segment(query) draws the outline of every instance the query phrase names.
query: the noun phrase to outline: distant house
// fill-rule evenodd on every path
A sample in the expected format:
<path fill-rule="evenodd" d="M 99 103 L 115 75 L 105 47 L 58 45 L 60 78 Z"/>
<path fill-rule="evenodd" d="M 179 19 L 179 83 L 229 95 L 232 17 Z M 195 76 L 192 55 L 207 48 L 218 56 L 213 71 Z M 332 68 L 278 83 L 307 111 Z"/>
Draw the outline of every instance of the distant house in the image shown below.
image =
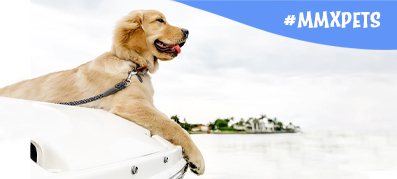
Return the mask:
<path fill-rule="evenodd" d="M 247 126 L 237 125 L 233 125 L 233 128 L 239 130 L 246 131 L 247 130 Z"/>
<path fill-rule="evenodd" d="M 202 126 L 198 126 L 191 129 L 191 131 L 196 132 L 200 132 L 198 131 L 205 132 L 209 132 L 209 126 L 201 125 Z"/>
<path fill-rule="evenodd" d="M 271 122 L 269 122 L 265 124 L 266 128 L 265 126 L 265 131 L 268 132 L 274 132 L 274 128 L 275 128 L 274 124 Z"/>
<path fill-rule="evenodd" d="M 295 126 L 290 124 L 291 125 L 288 125 L 287 124 L 286 129 L 291 130 L 295 129 Z"/>
<path fill-rule="evenodd" d="M 293 132 L 297 132 L 298 129 L 300 132 L 300 127 L 299 129 L 296 125 L 295 127 L 292 123 L 288 123 L 290 124 L 286 126 L 286 130 L 289 131 Z"/>
<path fill-rule="evenodd" d="M 251 127 L 252 125 L 251 131 L 254 132 L 274 132 L 275 124 L 274 126 L 273 122 L 269 122 L 257 121 L 255 124 L 254 121 L 250 121 Z M 237 129 L 236 126 L 235 128 Z"/>

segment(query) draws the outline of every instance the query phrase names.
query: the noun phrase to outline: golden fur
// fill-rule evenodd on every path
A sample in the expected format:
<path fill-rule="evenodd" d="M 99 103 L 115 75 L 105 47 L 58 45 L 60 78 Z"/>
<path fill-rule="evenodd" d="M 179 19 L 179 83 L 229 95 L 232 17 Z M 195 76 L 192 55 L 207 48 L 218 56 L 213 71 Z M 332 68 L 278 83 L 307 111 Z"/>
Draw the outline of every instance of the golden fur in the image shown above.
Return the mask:
<path fill-rule="evenodd" d="M 0 95 L 2 96 L 49 102 L 53 103 L 74 101 L 94 96 L 103 92 L 113 86 L 127 77 L 130 70 L 138 64 L 142 66 L 146 65 L 150 73 L 154 73 L 158 67 L 157 59 L 164 60 L 170 60 L 177 56 L 177 53 L 167 53 L 157 50 L 154 44 L 155 40 L 159 40 L 167 44 L 178 44 L 187 39 L 180 28 L 172 26 L 167 22 L 163 14 L 154 10 L 139 10 L 131 12 L 117 23 L 114 33 L 113 44 L 110 52 L 106 52 L 95 59 L 74 69 L 51 73 L 40 77 L 20 82 L 0 89 Z M 159 135 L 174 144 L 182 146 L 184 152 L 184 156 L 188 158 L 190 169 L 197 174 L 203 174 L 205 170 L 204 160 L 199 150 L 192 141 L 188 133 L 164 114 L 155 108 L 153 101 L 154 90 L 151 81 L 150 75 L 146 74 L 143 78 L 143 84 L 133 77 L 131 85 L 119 92 L 97 101 L 82 105 L 80 106 L 95 108 L 101 108 L 131 121 L 151 131 L 152 135 Z M 156 21 L 163 18 L 164 22 Z"/>

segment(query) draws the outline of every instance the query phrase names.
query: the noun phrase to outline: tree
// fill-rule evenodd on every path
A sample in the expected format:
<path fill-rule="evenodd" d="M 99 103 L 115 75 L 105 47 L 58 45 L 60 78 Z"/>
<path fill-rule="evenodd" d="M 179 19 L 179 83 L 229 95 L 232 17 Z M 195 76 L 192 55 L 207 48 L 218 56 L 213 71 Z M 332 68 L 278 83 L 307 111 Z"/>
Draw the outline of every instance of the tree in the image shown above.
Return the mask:
<path fill-rule="evenodd" d="M 200 125 L 203 125 L 201 124 L 189 124 L 186 120 L 186 119 L 185 117 L 182 123 L 177 115 L 173 115 L 172 117 L 171 115 L 171 120 L 175 121 L 178 124 L 184 129 L 188 131 L 191 131 L 191 129 Z"/>
<path fill-rule="evenodd" d="M 229 119 L 220 119 L 218 118 L 214 123 L 214 124 L 217 130 L 218 129 L 219 129 L 223 127 L 228 127 L 228 125 Z"/>
<path fill-rule="evenodd" d="M 280 131 L 282 128 L 282 122 L 277 120 L 276 116 L 273 120 L 274 128 L 276 131 Z"/>
<path fill-rule="evenodd" d="M 259 119 L 257 118 L 253 118 L 252 123 L 253 121 L 254 128 L 253 126 L 254 131 L 257 130 L 258 130 L 259 126 Z"/>
<path fill-rule="evenodd" d="M 180 121 L 178 116 L 176 115 L 172 115 L 174 116 L 171 116 L 172 121 L 173 120 L 178 124 L 180 124 Z"/>
<path fill-rule="evenodd" d="M 211 122 L 210 122 L 208 126 L 209 126 L 210 130 L 215 130 L 216 128 L 215 129 L 215 124 Z"/>
<path fill-rule="evenodd" d="M 263 114 L 262 113 L 258 119 L 258 124 L 261 128 L 262 131 L 263 129 L 264 126 L 262 125 L 260 125 L 264 120 L 266 117 L 267 116 Z"/>
<path fill-rule="evenodd" d="M 189 131 L 190 129 L 189 130 L 188 125 L 185 117 L 184 119 L 184 123 L 180 123 L 181 127 L 184 128 L 184 129 Z"/>
<path fill-rule="evenodd" d="M 280 131 L 281 130 L 283 129 L 283 123 L 281 122 L 277 122 L 277 125 L 276 130 Z"/>
<path fill-rule="evenodd" d="M 260 119 L 262 120 L 267 118 L 268 117 L 264 114 L 261 114 L 259 118 Z"/>
<path fill-rule="evenodd" d="M 273 123 L 273 120 L 269 118 L 268 121 L 268 123 Z"/>
<path fill-rule="evenodd" d="M 248 119 L 245 123 L 246 124 L 248 129 L 250 129 L 254 130 L 254 127 L 252 122 L 254 118 L 251 117 L 249 118 Z"/>
<path fill-rule="evenodd" d="M 239 122 L 236 123 L 236 125 L 244 126 L 245 122 L 245 121 L 242 117 Z"/>

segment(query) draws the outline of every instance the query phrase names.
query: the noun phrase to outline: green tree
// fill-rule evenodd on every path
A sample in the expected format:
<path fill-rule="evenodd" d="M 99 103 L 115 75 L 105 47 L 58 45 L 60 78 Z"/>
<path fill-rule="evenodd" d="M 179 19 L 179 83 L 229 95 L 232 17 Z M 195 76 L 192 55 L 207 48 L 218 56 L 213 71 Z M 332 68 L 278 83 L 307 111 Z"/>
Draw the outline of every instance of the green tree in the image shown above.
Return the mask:
<path fill-rule="evenodd" d="M 189 131 L 187 126 L 187 122 L 185 117 L 184 119 L 184 122 L 179 124 L 181 125 L 180 126 L 186 130 Z"/>
<path fill-rule="evenodd" d="M 277 122 L 277 126 L 276 130 L 281 131 L 283 128 L 283 124 L 280 120 L 280 122 Z"/>
<path fill-rule="evenodd" d="M 236 123 L 236 125 L 238 125 L 243 126 L 245 123 L 245 121 L 242 117 L 239 122 Z"/>
<path fill-rule="evenodd" d="M 249 117 L 245 123 L 246 124 L 248 129 L 253 129 L 252 122 L 254 118 L 250 117 L 250 119 Z"/>
<path fill-rule="evenodd" d="M 269 118 L 268 121 L 268 123 L 273 123 L 273 120 Z"/>
<path fill-rule="evenodd" d="M 214 124 L 217 130 L 218 129 L 219 129 L 223 127 L 228 127 L 229 119 L 220 119 L 218 118 L 214 123 Z"/>
<path fill-rule="evenodd" d="M 172 117 L 171 115 L 171 119 L 175 121 L 176 123 L 180 124 L 180 121 L 178 116 L 177 115 L 173 115 Z"/>
<path fill-rule="evenodd" d="M 261 124 L 264 120 L 265 118 L 266 120 L 266 115 L 263 114 L 262 113 L 258 119 L 258 127 L 260 122 Z M 262 127 L 264 127 L 263 125 Z M 263 130 L 263 129 L 262 128 L 262 130 Z"/>
<path fill-rule="evenodd" d="M 178 116 L 179 115 L 173 115 L 172 117 L 171 115 L 171 120 L 175 121 L 178 124 L 184 129 L 188 131 L 191 131 L 191 129 L 200 125 L 202 124 L 189 124 L 186 120 L 186 118 L 184 118 L 183 122 L 181 122 Z"/>
<path fill-rule="evenodd" d="M 215 124 L 212 122 L 210 122 L 208 126 L 209 126 L 210 130 L 215 130 L 216 128 L 215 129 Z"/>
<path fill-rule="evenodd" d="M 263 121 L 263 119 L 266 119 L 268 117 L 264 114 L 261 114 L 259 118 L 259 119 Z"/>
<path fill-rule="evenodd" d="M 257 118 L 253 118 L 252 122 L 253 120 L 253 129 L 256 130 L 259 128 L 259 123 L 260 119 Z"/>
<path fill-rule="evenodd" d="M 276 117 L 273 119 L 274 127 L 274 129 L 277 131 L 281 131 L 282 127 L 282 125 L 283 125 L 281 121 L 278 121 Z"/>

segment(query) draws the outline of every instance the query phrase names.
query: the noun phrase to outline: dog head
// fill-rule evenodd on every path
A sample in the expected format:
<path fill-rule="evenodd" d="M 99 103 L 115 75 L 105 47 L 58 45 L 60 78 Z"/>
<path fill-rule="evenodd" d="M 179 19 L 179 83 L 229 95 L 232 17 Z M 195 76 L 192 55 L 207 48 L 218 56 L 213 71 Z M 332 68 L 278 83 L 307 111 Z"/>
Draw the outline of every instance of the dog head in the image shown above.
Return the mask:
<path fill-rule="evenodd" d="M 156 59 L 158 59 L 166 61 L 174 58 L 181 52 L 180 48 L 184 45 L 189 33 L 186 29 L 181 28 L 170 25 L 163 14 L 155 10 L 139 10 L 131 12 L 120 21 L 116 26 L 113 41 L 112 51 L 120 58 L 125 59 L 131 59 L 133 55 L 136 59 L 135 55 L 142 56 L 149 56 L 153 57 L 156 64 Z"/>

